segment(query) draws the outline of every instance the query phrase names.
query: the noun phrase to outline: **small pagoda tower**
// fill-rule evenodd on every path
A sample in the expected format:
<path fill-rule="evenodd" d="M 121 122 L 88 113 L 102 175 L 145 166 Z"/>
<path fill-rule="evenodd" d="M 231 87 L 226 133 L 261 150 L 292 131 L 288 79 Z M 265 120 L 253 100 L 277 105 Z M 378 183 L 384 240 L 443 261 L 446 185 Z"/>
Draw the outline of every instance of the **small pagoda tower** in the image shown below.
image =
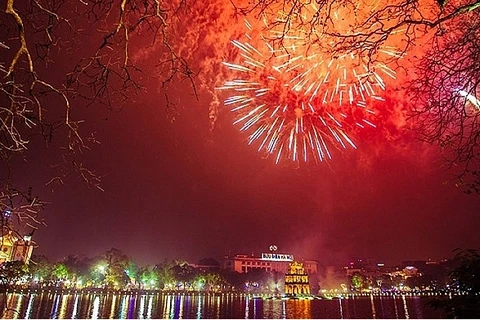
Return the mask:
<path fill-rule="evenodd" d="M 289 296 L 306 295 L 310 295 L 309 277 L 304 268 L 303 263 L 295 262 L 295 261 L 291 263 L 287 272 L 285 275 L 285 294 Z"/>

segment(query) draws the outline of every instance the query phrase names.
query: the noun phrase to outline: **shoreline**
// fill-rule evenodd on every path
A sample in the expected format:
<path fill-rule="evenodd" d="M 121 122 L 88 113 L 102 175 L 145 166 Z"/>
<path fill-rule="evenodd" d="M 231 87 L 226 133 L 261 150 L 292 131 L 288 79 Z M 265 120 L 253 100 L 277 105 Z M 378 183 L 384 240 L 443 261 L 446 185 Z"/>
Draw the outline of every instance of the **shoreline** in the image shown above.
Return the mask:
<path fill-rule="evenodd" d="M 44 293 L 67 294 L 86 294 L 119 295 L 134 295 L 138 296 L 151 295 L 176 296 L 220 296 L 227 295 L 256 298 L 260 298 L 264 300 L 275 299 L 295 299 L 312 300 L 317 299 L 324 300 L 343 299 L 369 297 L 401 297 L 403 296 L 410 297 L 460 296 L 464 296 L 465 294 L 450 292 L 394 292 L 372 293 L 355 293 L 333 294 L 294 296 L 287 296 L 279 294 L 263 293 L 228 291 L 217 292 L 197 291 L 167 290 L 146 290 L 138 289 L 128 290 L 97 288 L 84 288 L 80 289 L 68 288 L 7 288 L 4 293 L 9 294 L 40 294 Z"/>

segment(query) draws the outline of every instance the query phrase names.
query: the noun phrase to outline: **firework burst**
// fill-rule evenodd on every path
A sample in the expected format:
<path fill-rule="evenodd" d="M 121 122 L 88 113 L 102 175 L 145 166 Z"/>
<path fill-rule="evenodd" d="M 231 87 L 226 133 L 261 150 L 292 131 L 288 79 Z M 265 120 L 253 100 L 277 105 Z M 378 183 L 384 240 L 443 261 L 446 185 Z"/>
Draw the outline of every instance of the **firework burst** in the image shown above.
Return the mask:
<path fill-rule="evenodd" d="M 311 21 L 320 10 L 311 4 L 298 7 L 294 13 L 290 11 L 288 15 L 281 11 L 273 16 L 263 13 L 262 28 L 254 28 L 248 21 L 244 21 L 248 30 L 245 34 L 246 41 L 233 40 L 232 44 L 239 51 L 237 61 L 223 63 L 236 76 L 217 89 L 233 91 L 235 93 L 225 100 L 225 105 L 230 107 L 237 117 L 233 124 L 240 125 L 240 130 L 249 133 L 248 144 L 257 144 L 259 151 L 274 156 L 277 164 L 283 157 L 295 162 L 306 162 L 313 158 L 316 162 L 331 158 L 331 148 L 357 148 L 354 142 L 347 132 L 353 132 L 353 128 L 376 127 L 370 119 L 374 112 L 370 107 L 371 102 L 383 100 L 380 93 L 385 89 L 384 75 L 395 78 L 395 72 L 381 62 L 374 62 L 355 54 L 352 50 L 336 50 L 337 44 L 324 28 L 319 31 L 301 21 Z M 385 54 L 396 55 L 395 50 L 382 49 Z M 338 17 L 343 13 L 336 10 L 334 16 Z M 344 34 L 349 31 L 339 30 Z M 370 48 L 363 48 L 363 53 Z"/>
<path fill-rule="evenodd" d="M 474 95 L 464 90 L 456 90 L 457 94 L 462 97 L 465 98 L 465 102 L 467 105 L 467 101 L 472 107 L 472 110 L 468 113 L 478 114 L 480 111 L 480 99 L 479 99 Z"/>

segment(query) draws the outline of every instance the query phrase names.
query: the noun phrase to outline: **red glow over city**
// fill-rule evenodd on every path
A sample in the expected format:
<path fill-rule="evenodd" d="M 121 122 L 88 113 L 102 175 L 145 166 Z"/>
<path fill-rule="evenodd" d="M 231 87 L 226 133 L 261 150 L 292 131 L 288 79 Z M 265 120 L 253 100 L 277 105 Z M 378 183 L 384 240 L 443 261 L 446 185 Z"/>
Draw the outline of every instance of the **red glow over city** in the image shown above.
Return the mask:
<path fill-rule="evenodd" d="M 374 56 L 368 54 L 374 49 L 366 46 L 360 50 L 350 48 L 338 49 L 342 44 L 326 32 L 352 34 L 357 31 L 353 25 L 358 22 L 343 18 L 352 14 L 351 9 L 339 4 L 330 8 L 334 13 L 328 29 L 311 29 L 311 25 L 304 22 L 311 20 L 319 9 L 315 4 L 310 3 L 299 8 L 280 5 L 270 8 L 273 13 L 263 12 L 260 18 L 253 23 L 245 19 L 243 40 L 231 40 L 232 44 L 238 52 L 235 62 L 223 62 L 233 77 L 217 89 L 233 92 L 224 102 L 236 115 L 235 124 L 243 131 L 248 132 L 248 144 L 258 141 L 256 148 L 268 155 L 274 155 L 276 163 L 285 158 L 297 163 L 307 163 L 312 159 L 317 163 L 332 158 L 330 148 L 357 148 L 353 136 L 358 129 L 367 127 L 374 128 L 375 107 L 385 107 L 384 95 L 387 85 L 395 85 L 396 72 L 387 65 L 390 60 L 402 58 L 403 53 L 391 45 L 395 38 L 383 44 Z M 355 7 L 355 18 L 362 22 L 378 4 L 359 3 Z"/>
<path fill-rule="evenodd" d="M 404 38 L 393 35 L 376 54 L 372 66 L 366 57 L 347 52 L 342 56 L 329 56 L 332 43 L 322 53 L 319 47 L 330 38 L 322 34 L 309 34 L 301 27 L 289 30 L 281 42 L 276 29 L 266 31 L 265 27 L 283 15 L 280 11 L 268 12 L 266 17 L 256 15 L 238 16 L 230 0 L 211 0 L 206 2 L 195 2 L 172 23 L 170 38 L 177 53 L 189 63 L 194 84 L 189 79 L 165 84 L 161 69 L 168 54 L 163 44 L 146 39 L 147 29 L 130 35 L 129 59 L 143 71 L 135 74 L 144 86 L 128 100 L 120 108 L 115 104 L 106 107 L 93 104 L 73 111 L 75 118 L 86 119 L 81 128 L 85 134 L 94 133 L 97 141 L 81 157 L 102 179 L 101 190 L 86 187 L 75 175 L 68 175 L 56 187 L 51 181 L 61 157 L 49 151 L 62 143 L 53 136 L 46 149 L 39 136 L 32 137 L 33 145 L 13 165 L 12 179 L 27 186 L 49 203 L 44 212 L 46 225 L 34 232 L 35 252 L 56 259 L 72 254 L 95 255 L 115 246 L 143 263 L 156 263 L 165 259 L 181 258 L 194 261 L 206 257 L 222 257 L 230 253 L 260 253 L 273 242 L 286 252 L 316 260 L 325 265 L 345 263 L 360 256 L 392 264 L 404 260 L 441 259 L 452 256 L 455 248 L 478 248 L 480 244 L 480 197 L 466 194 L 452 182 L 458 168 L 448 169 L 443 164 L 440 148 L 421 142 L 408 111 L 411 106 L 404 89 L 415 76 L 414 63 L 423 53 L 422 40 L 403 53 Z M 81 44 L 74 52 L 54 51 L 54 65 L 41 66 L 59 78 L 74 69 L 76 61 L 73 57 L 91 54 L 102 42 L 88 31 L 73 40 Z M 339 10 L 333 25 L 343 32 L 356 22 L 343 18 L 350 13 Z M 477 96 L 465 92 L 461 95 L 479 109 Z M 371 12 L 378 4 L 360 3 L 357 9 Z M 360 74 L 368 63 L 375 73 Z M 81 0 L 69 9 L 85 10 Z M 436 3 L 425 1 L 425 13 Z M 111 57 L 115 65 L 124 57 Z M 306 43 L 313 38 L 317 40 L 310 47 Z"/>

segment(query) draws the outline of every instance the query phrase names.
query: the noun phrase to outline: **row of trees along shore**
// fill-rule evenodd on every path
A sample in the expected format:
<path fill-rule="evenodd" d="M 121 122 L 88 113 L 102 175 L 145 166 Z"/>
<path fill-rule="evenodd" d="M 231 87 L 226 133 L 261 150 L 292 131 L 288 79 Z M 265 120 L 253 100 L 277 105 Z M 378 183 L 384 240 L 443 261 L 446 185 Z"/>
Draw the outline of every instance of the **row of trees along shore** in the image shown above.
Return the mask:
<path fill-rule="evenodd" d="M 86 257 L 81 258 L 71 255 L 57 262 L 50 262 L 45 256 L 33 256 L 31 262 L 27 265 L 20 261 L 6 262 L 0 270 L 4 288 L 9 287 L 41 288 L 48 289 L 86 289 L 91 288 L 117 290 L 173 290 L 219 292 L 224 291 L 255 292 L 267 292 L 280 295 L 283 291 L 284 274 L 259 270 L 254 270 L 248 273 L 238 273 L 222 269 L 218 261 L 212 258 L 204 258 L 194 265 L 182 260 L 164 261 L 156 265 L 140 266 L 131 258 L 118 249 L 112 248 L 100 256 L 92 258 Z"/>
<path fill-rule="evenodd" d="M 0 268 L 0 293 L 6 294 L 16 289 L 51 290 L 67 290 L 138 291 L 150 290 L 154 291 L 181 292 L 189 291 L 210 293 L 233 292 L 259 294 L 282 295 L 284 291 L 284 273 L 270 272 L 258 269 L 243 274 L 221 268 L 219 262 L 212 258 L 204 258 L 194 265 L 182 260 L 164 261 L 156 265 L 140 266 L 120 250 L 113 248 L 99 256 L 92 258 L 71 255 L 57 262 L 50 262 L 45 256 L 34 256 L 28 265 L 20 261 L 12 261 L 3 263 Z M 440 277 L 425 273 L 422 277 L 413 277 L 408 279 L 386 279 L 384 274 L 377 277 L 367 276 L 361 272 L 341 278 L 343 290 L 325 290 L 326 280 L 322 275 L 322 270 L 317 274 L 310 275 L 311 292 L 315 295 L 324 296 L 343 294 L 366 294 L 384 293 L 403 294 L 409 292 L 422 293 L 413 288 L 417 286 L 429 292 L 448 293 L 447 299 L 443 296 L 430 301 L 431 306 L 445 310 L 449 315 L 462 318 L 478 317 L 480 300 L 480 254 L 475 250 L 457 250 L 455 257 L 448 263 L 449 267 L 442 272 Z M 401 282 L 405 291 L 397 291 L 401 286 L 395 286 L 396 280 Z M 372 290 L 372 285 L 377 286 L 379 278 L 383 280 L 382 286 Z"/>

